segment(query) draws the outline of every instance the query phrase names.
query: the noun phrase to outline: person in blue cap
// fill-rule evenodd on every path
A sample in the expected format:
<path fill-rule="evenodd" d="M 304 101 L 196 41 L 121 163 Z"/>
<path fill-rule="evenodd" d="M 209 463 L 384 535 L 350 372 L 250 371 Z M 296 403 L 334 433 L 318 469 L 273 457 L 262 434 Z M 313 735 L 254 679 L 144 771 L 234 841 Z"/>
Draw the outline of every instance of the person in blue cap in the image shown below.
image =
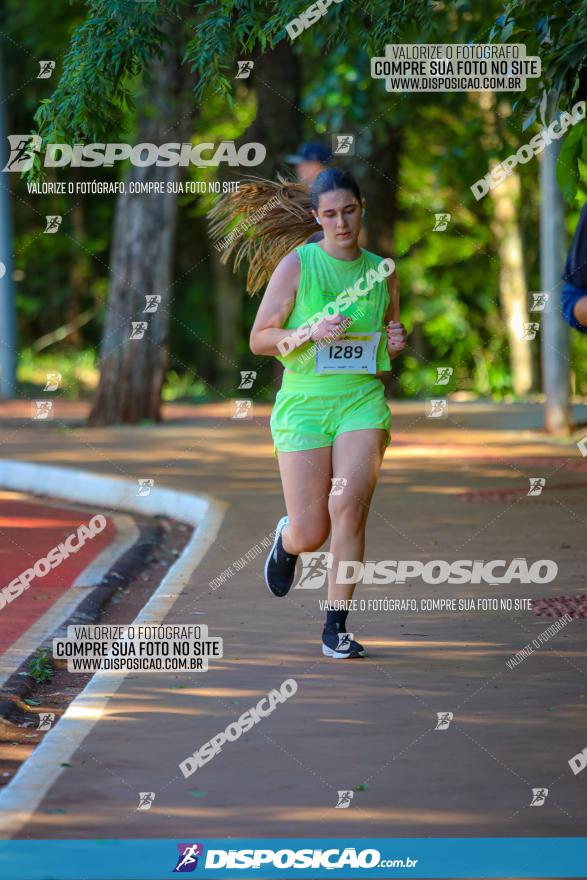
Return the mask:
<path fill-rule="evenodd" d="M 331 162 L 333 157 L 330 149 L 321 143 L 305 143 L 301 145 L 296 154 L 286 156 L 285 159 L 288 163 L 296 166 L 296 171 L 299 182 L 303 184 L 311 187 L 318 175 L 328 167 Z"/>
<path fill-rule="evenodd" d="M 565 321 L 572 327 L 582 333 L 587 333 L 587 202 L 582 209 L 565 265 L 565 269 L 562 277 L 565 282 L 562 290 L 561 299 L 562 314 Z"/>

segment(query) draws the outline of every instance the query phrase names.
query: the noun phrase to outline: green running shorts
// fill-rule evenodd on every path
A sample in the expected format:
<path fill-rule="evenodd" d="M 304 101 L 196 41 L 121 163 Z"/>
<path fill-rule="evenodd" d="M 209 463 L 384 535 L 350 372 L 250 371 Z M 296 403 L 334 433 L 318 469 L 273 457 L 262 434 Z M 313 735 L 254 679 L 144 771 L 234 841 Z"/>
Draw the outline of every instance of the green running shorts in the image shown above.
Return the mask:
<path fill-rule="evenodd" d="M 317 448 L 331 446 L 338 435 L 350 431 L 365 429 L 384 429 L 387 433 L 386 446 L 390 444 L 391 414 L 384 395 L 384 385 L 378 377 L 363 374 L 316 376 L 284 372 L 282 386 L 277 394 L 270 422 L 276 456 L 279 451 L 283 452 L 302 451 Z"/>

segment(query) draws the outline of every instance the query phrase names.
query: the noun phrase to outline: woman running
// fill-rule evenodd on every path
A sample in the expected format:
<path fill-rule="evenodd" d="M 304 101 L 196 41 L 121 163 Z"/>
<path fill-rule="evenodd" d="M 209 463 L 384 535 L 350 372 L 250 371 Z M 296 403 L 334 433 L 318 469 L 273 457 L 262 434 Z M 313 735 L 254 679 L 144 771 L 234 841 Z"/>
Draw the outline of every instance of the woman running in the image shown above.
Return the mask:
<path fill-rule="evenodd" d="M 364 562 L 366 521 L 384 453 L 390 441 L 390 416 L 380 375 L 391 370 L 391 360 L 405 348 L 406 331 L 399 320 L 399 292 L 393 262 L 362 249 L 357 245 L 365 206 L 358 185 L 348 172 L 328 168 L 315 179 L 306 205 L 299 185 L 283 186 L 280 194 L 290 211 L 289 222 L 265 215 L 253 237 L 257 251 L 249 272 L 249 289 L 258 289 L 270 263 L 275 264 L 275 239 L 307 241 L 309 223 L 316 223 L 323 229 L 324 239 L 290 248 L 271 274 L 250 335 L 250 349 L 256 355 L 274 356 L 286 367 L 271 418 L 271 429 L 281 476 L 287 514 L 278 522 L 273 546 L 265 564 L 265 581 L 274 596 L 285 597 L 293 583 L 299 554 L 318 550 L 331 534 L 327 616 L 322 635 L 322 654 L 339 660 L 366 656 L 365 648 L 347 632 L 346 619 L 356 584 L 337 583 L 338 562 Z M 251 240 L 241 246 L 237 261 L 251 254 Z M 240 195 L 240 209 L 253 192 L 255 184 Z M 235 217 L 223 207 L 214 216 Z"/>

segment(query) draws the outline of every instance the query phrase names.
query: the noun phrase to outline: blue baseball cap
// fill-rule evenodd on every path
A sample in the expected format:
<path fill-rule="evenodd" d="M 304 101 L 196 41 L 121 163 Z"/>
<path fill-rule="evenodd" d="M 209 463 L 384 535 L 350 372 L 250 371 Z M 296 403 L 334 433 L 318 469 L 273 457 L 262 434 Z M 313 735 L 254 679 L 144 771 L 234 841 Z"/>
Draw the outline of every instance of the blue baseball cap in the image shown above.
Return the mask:
<path fill-rule="evenodd" d="M 307 161 L 315 161 L 323 164 L 327 164 L 332 160 L 333 156 L 331 150 L 321 143 L 303 143 L 299 148 L 296 154 L 292 154 L 285 157 L 285 161 L 291 164 L 298 164 Z"/>

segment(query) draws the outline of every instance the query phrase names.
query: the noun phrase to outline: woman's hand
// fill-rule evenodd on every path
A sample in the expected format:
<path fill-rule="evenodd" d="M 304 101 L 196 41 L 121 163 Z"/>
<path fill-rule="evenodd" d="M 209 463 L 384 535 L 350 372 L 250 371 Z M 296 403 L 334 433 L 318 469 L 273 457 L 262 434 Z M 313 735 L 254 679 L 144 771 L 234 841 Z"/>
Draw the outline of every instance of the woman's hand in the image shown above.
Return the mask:
<path fill-rule="evenodd" d="M 312 327 L 310 338 L 313 342 L 326 339 L 336 339 L 343 335 L 347 330 L 351 323 L 350 317 L 343 317 L 340 313 L 331 317 L 322 318 L 319 322 Z"/>
<path fill-rule="evenodd" d="M 387 348 L 391 358 L 397 357 L 407 346 L 407 334 L 404 325 L 398 321 L 391 321 L 386 325 L 387 341 Z"/>

